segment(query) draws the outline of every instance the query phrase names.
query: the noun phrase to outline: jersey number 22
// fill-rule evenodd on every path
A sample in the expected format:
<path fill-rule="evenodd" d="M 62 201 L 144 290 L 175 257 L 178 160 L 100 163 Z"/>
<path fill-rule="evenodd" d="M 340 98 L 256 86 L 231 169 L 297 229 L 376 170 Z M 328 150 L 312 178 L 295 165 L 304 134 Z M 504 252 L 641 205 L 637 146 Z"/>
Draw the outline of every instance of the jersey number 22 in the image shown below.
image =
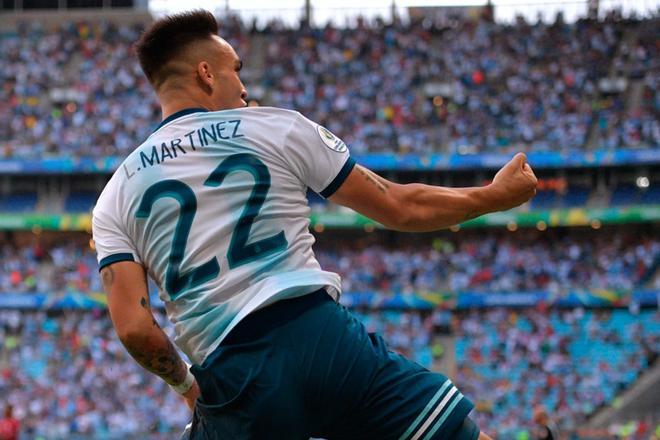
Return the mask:
<path fill-rule="evenodd" d="M 237 171 L 248 171 L 254 178 L 254 186 L 233 232 L 227 254 L 228 264 L 231 269 L 282 250 L 286 248 L 287 242 L 283 231 L 266 238 L 247 244 L 251 228 L 265 200 L 270 187 L 270 173 L 264 163 L 252 155 L 243 153 L 232 155 L 223 160 L 204 182 L 205 186 L 218 187 L 230 173 Z M 180 266 L 197 208 L 197 200 L 193 191 L 189 186 L 178 180 L 169 179 L 161 181 L 148 188 L 143 197 L 136 213 L 137 218 L 149 218 L 153 204 L 162 197 L 172 197 L 180 203 L 179 217 L 174 232 L 165 280 L 166 288 L 172 300 L 185 290 L 199 285 L 217 276 L 221 269 L 215 256 L 200 266 L 192 268 L 184 273 L 180 273 Z"/>

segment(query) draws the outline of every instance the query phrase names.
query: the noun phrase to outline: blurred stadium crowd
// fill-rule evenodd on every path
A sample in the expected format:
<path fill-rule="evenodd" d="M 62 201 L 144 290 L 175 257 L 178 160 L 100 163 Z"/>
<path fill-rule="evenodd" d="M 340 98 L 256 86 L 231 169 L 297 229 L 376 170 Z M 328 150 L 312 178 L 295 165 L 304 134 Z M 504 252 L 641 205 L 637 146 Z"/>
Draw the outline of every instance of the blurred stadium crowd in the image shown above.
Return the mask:
<path fill-rule="evenodd" d="M 220 33 L 231 42 L 245 62 L 243 78 L 261 104 L 292 108 L 328 127 L 347 142 L 355 153 L 378 152 L 453 153 L 506 152 L 522 150 L 571 150 L 585 148 L 659 147 L 660 143 L 657 20 L 617 20 L 612 16 L 602 22 L 584 20 L 574 23 L 500 25 L 487 20 L 468 20 L 433 26 L 358 22 L 357 28 L 288 28 L 274 24 L 258 30 L 234 17 L 222 20 Z M 45 30 L 32 21 L 0 39 L 0 57 L 3 61 L 0 82 L 0 118 L 8 123 L 0 125 L 1 157 L 18 158 L 123 156 L 147 137 L 161 119 L 159 107 L 132 54 L 131 44 L 138 38 L 140 28 L 102 23 L 69 23 L 56 30 Z M 638 80 L 637 93 L 622 93 L 613 79 Z"/>
<path fill-rule="evenodd" d="M 530 439 L 531 411 L 535 404 L 543 401 L 567 430 L 579 428 L 587 416 L 633 382 L 643 370 L 656 359 L 660 350 L 660 313 L 646 310 L 634 315 L 625 310 L 594 312 L 581 309 L 547 311 L 535 309 L 500 309 L 462 313 L 452 321 L 457 334 L 456 355 L 460 367 L 455 381 L 477 403 L 479 423 L 501 439 Z M 139 367 L 128 355 L 117 339 L 105 312 L 60 312 L 0 310 L 0 391 L 5 402 L 14 405 L 16 418 L 23 421 L 22 432 L 30 439 L 123 438 L 170 438 L 185 425 L 190 413 L 178 396 L 162 381 Z M 369 330 L 381 332 L 392 348 L 427 366 L 444 351 L 439 343 L 433 344 L 434 316 L 411 311 L 366 311 L 359 313 Z M 157 318 L 167 329 L 164 316 L 157 312 Z"/>
<path fill-rule="evenodd" d="M 543 209 L 599 207 L 614 207 L 619 208 L 632 206 L 653 205 L 660 202 L 660 186 L 652 185 L 643 188 L 627 182 L 620 182 L 610 187 L 593 187 L 578 183 L 572 184 L 565 183 L 562 187 L 539 189 L 536 196 L 522 207 L 529 210 Z M 81 189 L 72 184 L 70 193 L 56 196 L 47 193 L 30 190 L 17 190 L 4 194 L 0 193 L 0 212 L 7 213 L 30 213 L 41 210 L 46 206 L 50 212 L 63 212 L 75 214 L 90 213 L 99 195 L 99 191 Z M 308 197 L 310 206 L 317 211 L 336 212 L 338 207 L 309 190 Z"/>
<path fill-rule="evenodd" d="M 164 381 L 142 369 L 129 355 L 116 337 L 106 312 L 70 312 L 51 316 L 43 311 L 0 310 L 0 394 L 4 403 L 13 405 L 16 418 L 22 421 L 22 438 L 35 439 L 118 438 L 138 438 L 137 434 L 152 433 L 166 433 L 181 432 L 190 415 L 186 406 Z M 157 318 L 161 323 L 164 318 L 161 313 L 157 313 Z"/>
<path fill-rule="evenodd" d="M 535 230 L 521 230 L 514 234 L 494 231 L 480 234 L 443 235 L 428 242 L 399 244 L 391 248 L 381 244 L 357 243 L 342 239 L 337 246 L 317 246 L 316 255 L 323 269 L 341 274 L 344 292 L 376 291 L 382 294 L 448 291 L 468 291 L 497 292 L 547 290 L 558 293 L 568 289 L 599 289 L 622 290 L 637 288 L 660 288 L 660 241 L 653 231 L 614 230 L 611 234 L 569 229 L 561 232 L 550 230 L 541 233 Z M 37 242 L 31 245 L 18 245 L 9 241 L 0 242 L 0 295 L 4 292 L 102 292 L 95 255 L 88 244 L 68 240 L 47 245 Z"/>
<path fill-rule="evenodd" d="M 500 25 L 485 19 L 456 20 L 439 25 L 358 22 L 356 28 L 289 28 L 273 22 L 261 30 L 232 16 L 221 21 L 221 32 L 246 62 L 242 77 L 258 104 L 296 109 L 340 135 L 355 153 L 475 153 L 660 147 L 659 55 L 658 20 L 624 20 L 612 14 L 602 21 Z M 457 311 L 356 310 L 369 330 L 381 333 L 391 348 L 430 368 L 450 351 L 459 367 L 455 382 L 478 404 L 477 421 L 499 439 L 530 440 L 532 407 L 543 402 L 563 428 L 578 429 L 587 417 L 631 384 L 660 354 L 660 312 L 625 310 L 546 309 L 539 308 Z M 660 243 L 656 227 L 602 230 L 566 229 L 470 232 L 385 244 L 376 240 L 320 239 L 315 253 L 324 269 L 340 273 L 345 292 L 375 292 L 383 296 L 424 292 L 467 291 L 481 294 L 533 291 L 660 289 Z M 49 30 L 31 21 L 0 37 L 0 159 L 28 159 L 124 156 L 149 135 L 160 119 L 160 109 L 130 49 L 142 28 L 104 23 L 71 23 Z M 174 438 L 190 415 L 180 399 L 159 379 L 141 369 L 118 342 L 105 311 L 23 311 L 0 308 L 0 404 L 11 404 L 26 439 L 123 438 Z M 94 293 L 102 291 L 95 256 L 87 241 L 63 236 L 53 241 L 14 241 L 10 232 L 0 239 L 0 295 Z M 563 193 L 540 191 L 532 208 L 585 206 L 593 188 L 575 188 Z M 645 190 L 621 183 L 604 202 L 608 207 L 658 202 L 658 186 Z M 33 212 L 43 199 L 21 190 L 0 197 L 0 212 Z M 64 212 L 87 212 L 98 193 L 75 188 L 62 204 Z M 639 421 L 613 429 L 623 438 L 647 439 L 653 430 L 660 439 L 660 427 Z M 457 350 L 445 350 L 439 339 L 440 328 L 453 330 Z M 165 316 L 158 310 L 156 319 L 170 332 Z M 635 83 L 635 87 L 620 87 L 620 79 Z"/>
<path fill-rule="evenodd" d="M 555 420 L 566 433 L 586 425 L 587 417 L 601 406 L 612 402 L 618 393 L 632 384 L 645 369 L 655 361 L 660 353 L 660 312 L 648 311 L 632 314 L 625 310 L 603 311 L 588 311 L 578 308 L 570 310 L 541 310 L 529 309 L 522 311 L 499 309 L 466 313 L 456 320 L 457 333 L 456 354 L 459 367 L 457 381 L 478 401 L 479 409 L 476 416 L 482 426 L 497 427 L 498 438 L 507 439 L 524 438 L 525 419 L 530 421 L 534 405 L 542 404 L 549 408 Z M 648 430 L 643 436 L 630 438 L 651 438 Z"/>
<path fill-rule="evenodd" d="M 317 255 L 322 266 L 327 270 L 335 271 L 342 276 L 344 291 L 371 290 L 400 293 L 425 292 L 441 290 L 499 292 L 545 289 L 557 292 L 563 289 L 595 288 L 600 289 L 630 289 L 654 284 L 660 256 L 660 243 L 656 234 L 651 233 L 618 231 L 612 235 L 581 230 L 550 231 L 522 230 L 515 234 L 499 231 L 486 232 L 482 230 L 477 234 L 463 233 L 459 236 L 446 236 L 429 243 L 398 243 L 394 249 L 372 244 L 362 248 L 340 247 L 334 250 L 320 248 Z"/>
<path fill-rule="evenodd" d="M 564 429 L 577 430 L 587 417 L 632 384 L 660 354 L 660 312 L 627 310 L 594 311 L 581 309 L 549 310 L 543 308 L 493 309 L 465 311 L 355 310 L 368 329 L 382 334 L 391 348 L 430 368 L 446 353 L 438 337 L 441 329 L 451 328 L 455 336 L 456 382 L 477 402 L 479 423 L 501 439 L 531 439 L 531 409 L 542 401 Z M 139 368 L 118 342 L 105 311 L 34 311 L 0 310 L 0 392 L 13 407 L 27 438 L 83 438 L 92 434 L 109 438 L 171 438 L 187 422 L 188 411 L 162 381 Z M 337 241 L 322 239 L 317 254 L 323 267 L 341 273 L 345 291 L 375 291 L 383 295 L 448 289 L 490 292 L 505 292 L 541 289 L 600 288 L 604 289 L 659 288 L 660 243 L 652 229 L 645 232 L 622 228 L 606 232 L 574 229 L 535 231 L 462 233 L 460 239 L 448 233 L 425 244 L 411 243 L 390 248 L 371 244 L 369 239 Z M 0 247 L 0 292 L 73 292 L 92 293 L 101 290 L 93 251 L 85 244 L 71 240 L 49 244 L 16 245 L 8 235 Z M 636 421 L 644 435 L 620 438 L 643 438 L 653 426 Z M 165 329 L 171 330 L 160 310 L 156 317 Z"/>
<path fill-rule="evenodd" d="M 120 437 L 138 438 L 149 433 L 149 438 L 172 438 L 172 432 L 180 432 L 190 416 L 189 411 L 177 395 L 160 379 L 142 369 L 128 354 L 116 337 L 106 312 L 70 311 L 64 313 L 37 311 L 0 310 L 0 394 L 4 403 L 14 405 L 16 418 L 25 421 L 21 431 L 30 439 L 56 439 Z M 429 349 L 431 331 L 429 316 L 424 320 L 418 313 L 387 312 L 383 313 L 367 312 L 360 315 L 372 331 L 378 331 L 389 340 L 392 348 L 408 355 L 415 356 L 428 367 L 432 364 Z M 172 337 L 171 328 L 161 312 L 156 312 L 157 319 Z"/>

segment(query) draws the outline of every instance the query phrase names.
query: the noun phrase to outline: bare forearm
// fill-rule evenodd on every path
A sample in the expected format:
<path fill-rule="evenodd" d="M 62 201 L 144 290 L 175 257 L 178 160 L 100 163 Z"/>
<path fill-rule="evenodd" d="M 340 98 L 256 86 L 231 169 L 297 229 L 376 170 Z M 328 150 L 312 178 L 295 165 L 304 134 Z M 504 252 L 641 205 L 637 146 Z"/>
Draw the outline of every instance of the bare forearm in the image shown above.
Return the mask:
<path fill-rule="evenodd" d="M 174 346 L 165 333 L 156 324 L 150 328 L 145 327 L 138 332 L 119 337 L 123 344 L 132 357 L 143 367 L 149 371 L 159 376 L 166 382 L 171 385 L 178 385 L 184 382 L 187 372 L 187 367 L 179 355 Z"/>
<path fill-rule="evenodd" d="M 351 208 L 391 229 L 409 232 L 424 232 L 442 229 L 499 209 L 498 200 L 500 198 L 491 185 L 487 187 L 461 188 L 448 188 L 415 183 L 411 184 L 398 184 L 387 180 L 365 168 L 357 165 L 344 184 L 330 199 L 335 202 Z"/>
<path fill-rule="evenodd" d="M 456 188 L 433 186 L 415 183 L 402 185 L 392 182 L 357 164 L 339 189 L 329 197 L 334 202 L 353 209 L 391 229 L 409 232 L 422 232 L 438 230 L 475 218 L 486 213 L 510 209 L 527 201 L 535 194 L 537 180 L 523 153 L 519 153 L 498 171 L 490 185 L 484 187 Z"/>
<path fill-rule="evenodd" d="M 399 185 L 391 190 L 396 191 L 402 207 L 401 221 L 392 226 L 397 230 L 412 232 L 426 232 L 446 228 L 480 216 L 496 210 L 495 206 L 494 195 L 491 188 L 487 187 L 453 188 L 431 186 L 422 184 L 410 184 L 406 185 Z"/>
<path fill-rule="evenodd" d="M 170 385 L 178 385 L 185 381 L 187 373 L 187 367 L 167 336 L 159 326 L 152 313 L 150 307 L 145 270 L 131 262 L 117 264 L 104 267 L 101 271 L 101 275 L 104 289 L 108 295 L 108 302 L 110 314 L 117 335 L 129 353 L 142 367 L 159 376 Z M 115 274 L 115 267 L 119 273 Z"/>

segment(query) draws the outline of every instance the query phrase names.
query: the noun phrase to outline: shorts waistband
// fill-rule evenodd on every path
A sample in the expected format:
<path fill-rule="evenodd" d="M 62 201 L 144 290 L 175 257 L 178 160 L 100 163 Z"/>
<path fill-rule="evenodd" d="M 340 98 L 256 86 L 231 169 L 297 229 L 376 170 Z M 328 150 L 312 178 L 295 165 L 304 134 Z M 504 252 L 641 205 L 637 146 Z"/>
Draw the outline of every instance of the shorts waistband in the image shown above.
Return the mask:
<path fill-rule="evenodd" d="M 329 301 L 334 301 L 330 295 L 323 289 L 322 289 L 294 298 L 280 300 L 261 309 L 259 309 L 249 314 L 238 323 L 220 343 L 220 347 L 232 344 L 239 344 L 245 342 L 252 341 L 280 326 L 294 319 L 309 309 L 317 307 L 322 304 Z"/>

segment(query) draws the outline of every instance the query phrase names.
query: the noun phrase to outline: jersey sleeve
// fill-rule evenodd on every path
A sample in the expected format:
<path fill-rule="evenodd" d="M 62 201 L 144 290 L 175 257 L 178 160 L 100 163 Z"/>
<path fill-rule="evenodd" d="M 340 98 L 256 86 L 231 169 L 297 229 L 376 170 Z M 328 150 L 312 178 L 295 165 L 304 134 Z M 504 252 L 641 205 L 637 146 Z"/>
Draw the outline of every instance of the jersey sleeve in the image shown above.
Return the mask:
<path fill-rule="evenodd" d="M 92 222 L 92 233 L 95 247 L 97 254 L 97 259 L 100 270 L 104 267 L 116 262 L 125 261 L 133 261 L 141 263 L 137 252 L 130 237 L 125 233 L 117 214 L 120 212 L 118 207 L 109 207 L 105 201 L 109 198 L 102 195 L 93 211 Z"/>
<path fill-rule="evenodd" d="M 340 187 L 355 165 L 355 161 L 351 158 L 346 144 L 339 138 L 324 127 L 311 121 L 297 112 L 287 136 L 284 147 L 287 160 L 295 173 L 307 186 L 325 198 L 329 197 Z"/>

